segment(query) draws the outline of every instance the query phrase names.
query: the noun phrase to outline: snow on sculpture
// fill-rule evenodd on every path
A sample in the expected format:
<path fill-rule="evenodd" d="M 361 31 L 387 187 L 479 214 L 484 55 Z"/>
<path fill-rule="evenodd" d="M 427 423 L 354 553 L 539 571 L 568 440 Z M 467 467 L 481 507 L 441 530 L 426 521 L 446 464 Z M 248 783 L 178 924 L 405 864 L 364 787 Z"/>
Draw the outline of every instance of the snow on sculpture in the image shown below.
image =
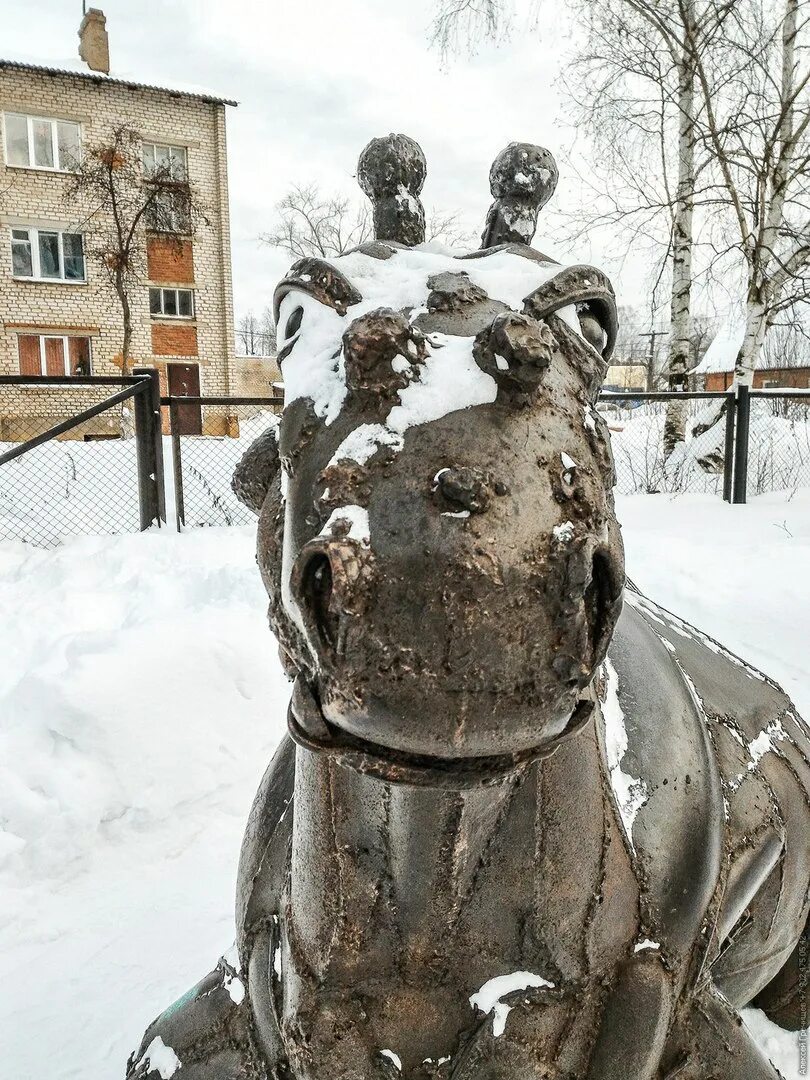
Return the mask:
<path fill-rule="evenodd" d="M 278 435 L 267 433 L 247 452 L 234 477 L 234 491 L 259 515 L 257 555 L 285 668 L 293 681 L 288 735 L 265 774 L 246 828 L 237 885 L 237 951 L 149 1027 L 126 1075 L 143 1080 L 174 1070 L 185 1080 L 313 1080 L 527 1078 L 566 1080 L 773 1080 L 777 1075 L 743 1028 L 737 1010 L 753 1001 L 788 1028 L 801 1017 L 797 947 L 808 917 L 810 775 L 808 734 L 778 686 L 626 585 L 608 431 L 594 406 L 616 334 L 616 307 L 610 282 L 592 266 L 560 266 L 528 246 L 538 210 L 557 178 L 549 151 L 514 143 L 496 161 L 497 191 L 482 250 L 459 256 L 418 247 L 424 159 L 411 139 L 393 136 L 370 143 L 361 160 L 361 182 L 375 202 L 378 239 L 334 260 L 305 259 L 294 265 L 275 293 L 286 404 Z"/>

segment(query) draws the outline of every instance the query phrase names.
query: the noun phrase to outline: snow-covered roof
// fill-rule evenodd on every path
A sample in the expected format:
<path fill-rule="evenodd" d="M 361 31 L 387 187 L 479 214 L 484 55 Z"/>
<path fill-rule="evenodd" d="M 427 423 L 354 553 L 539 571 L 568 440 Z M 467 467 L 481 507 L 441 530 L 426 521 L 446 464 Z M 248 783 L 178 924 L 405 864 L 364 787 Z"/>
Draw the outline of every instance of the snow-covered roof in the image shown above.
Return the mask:
<path fill-rule="evenodd" d="M 717 372 L 729 372 L 734 370 L 737 358 L 745 333 L 745 323 L 738 319 L 729 319 L 724 322 L 706 350 L 703 357 L 695 370 L 695 374 L 705 374 Z"/>
<path fill-rule="evenodd" d="M 83 61 L 59 58 L 51 63 L 38 59 L 20 58 L 0 59 L 0 70 L 7 68 L 26 70 L 48 75 L 78 77 L 98 83 L 104 82 L 134 89 L 148 90 L 193 98 L 210 103 L 237 106 L 236 101 L 218 95 L 205 88 L 191 84 L 174 83 L 170 85 L 156 85 L 139 81 L 123 73 L 108 75 L 101 72 L 90 70 Z"/>

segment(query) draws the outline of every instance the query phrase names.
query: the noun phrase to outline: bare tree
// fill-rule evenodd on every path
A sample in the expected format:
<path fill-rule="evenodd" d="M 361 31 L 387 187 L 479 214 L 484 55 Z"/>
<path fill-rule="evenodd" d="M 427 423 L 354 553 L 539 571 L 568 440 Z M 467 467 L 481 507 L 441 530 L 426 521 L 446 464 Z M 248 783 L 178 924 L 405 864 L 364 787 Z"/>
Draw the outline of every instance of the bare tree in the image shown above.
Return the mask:
<path fill-rule="evenodd" d="M 714 158 L 702 135 L 704 104 L 696 86 L 698 65 L 717 51 L 736 0 L 606 0 L 598 6 L 577 0 L 576 9 L 586 28 L 585 43 L 565 84 L 578 104 L 578 123 L 590 130 L 597 141 L 600 154 L 597 170 L 620 193 L 613 196 L 611 224 L 618 225 L 634 243 L 637 233 L 626 228 L 629 221 L 638 222 L 658 243 L 661 278 L 669 281 L 669 339 L 666 388 L 675 392 L 687 390 L 689 373 L 696 359 L 693 305 L 695 254 L 701 222 L 695 211 L 715 212 L 719 199 L 711 173 Z M 676 399 L 668 403 L 664 431 L 664 446 L 667 457 L 684 437 L 687 417 L 686 402 Z M 705 271 L 710 274 L 713 252 L 707 252 Z"/>
<path fill-rule="evenodd" d="M 497 40 L 507 35 L 511 22 L 511 6 L 504 0 L 439 0 L 430 30 L 431 41 L 444 56 L 459 51 L 462 47 L 472 50 L 476 42 L 482 39 Z"/>
<path fill-rule="evenodd" d="M 337 256 L 373 238 L 373 224 L 368 202 L 355 202 L 343 195 L 323 195 L 317 185 L 294 185 L 277 205 L 277 219 L 273 228 L 260 236 L 262 242 L 287 250 L 294 258 L 315 257 L 327 258 Z M 433 208 L 426 214 L 426 241 L 437 241 L 452 246 L 466 246 L 470 240 L 470 233 L 464 228 L 459 211 L 441 211 Z"/>
<path fill-rule="evenodd" d="M 272 307 L 266 306 L 261 315 L 259 321 L 259 330 L 261 349 L 262 355 L 271 356 L 275 356 L 277 352 L 277 332 Z"/>
<path fill-rule="evenodd" d="M 373 232 L 370 213 L 365 205 L 353 204 L 346 196 L 322 194 L 317 184 L 294 185 L 277 205 L 277 220 L 269 232 L 261 234 L 260 238 L 264 243 L 285 249 L 296 259 L 313 256 L 325 258 L 334 257 L 372 238 Z"/>
<path fill-rule="evenodd" d="M 236 331 L 237 341 L 245 356 L 274 356 L 277 350 L 276 339 L 276 327 L 271 307 L 266 306 L 259 317 L 250 310 L 238 320 Z"/>
<path fill-rule="evenodd" d="M 241 317 L 237 325 L 236 334 L 245 356 L 261 355 L 259 322 L 253 312 L 250 311 Z"/>
<path fill-rule="evenodd" d="M 202 223 L 208 223 L 204 205 L 188 179 L 185 163 L 170 161 L 145 168 L 142 149 L 143 141 L 140 132 L 119 124 L 100 142 L 87 148 L 66 186 L 65 199 L 70 204 L 91 205 L 80 225 L 86 237 L 86 254 L 96 261 L 107 277 L 118 299 L 122 314 L 121 373 L 129 375 L 133 328 L 132 303 L 146 268 L 146 231 L 150 230 L 164 234 L 179 245 Z"/>
<path fill-rule="evenodd" d="M 807 321 L 795 318 L 781 319 L 773 324 L 763 344 L 760 369 L 773 369 L 789 370 L 799 368 L 810 368 L 810 326 Z"/>
<path fill-rule="evenodd" d="M 427 242 L 437 242 L 452 248 L 462 248 L 467 249 L 473 246 L 477 246 L 477 238 L 466 226 L 463 222 L 459 211 L 450 211 L 444 212 L 434 208 L 429 209 L 426 215 L 426 230 L 425 237 Z"/>

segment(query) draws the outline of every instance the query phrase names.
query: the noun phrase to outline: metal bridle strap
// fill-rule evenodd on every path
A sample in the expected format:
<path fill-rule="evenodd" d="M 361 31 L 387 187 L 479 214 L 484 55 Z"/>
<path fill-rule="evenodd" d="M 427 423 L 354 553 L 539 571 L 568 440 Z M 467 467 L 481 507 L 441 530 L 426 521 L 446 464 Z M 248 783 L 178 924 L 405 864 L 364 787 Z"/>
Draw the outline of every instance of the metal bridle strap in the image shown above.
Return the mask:
<path fill-rule="evenodd" d="M 535 762 L 551 756 L 562 742 L 584 726 L 594 713 L 594 701 L 581 698 L 564 731 L 546 744 L 510 754 L 460 758 L 441 758 L 404 752 L 360 739 L 329 724 L 321 715 L 316 731 L 303 728 L 294 710 L 295 694 L 288 708 L 288 730 L 293 741 L 311 752 L 329 754 L 340 764 L 386 782 L 406 784 L 411 786 L 460 787 L 488 786 L 503 782 Z"/>

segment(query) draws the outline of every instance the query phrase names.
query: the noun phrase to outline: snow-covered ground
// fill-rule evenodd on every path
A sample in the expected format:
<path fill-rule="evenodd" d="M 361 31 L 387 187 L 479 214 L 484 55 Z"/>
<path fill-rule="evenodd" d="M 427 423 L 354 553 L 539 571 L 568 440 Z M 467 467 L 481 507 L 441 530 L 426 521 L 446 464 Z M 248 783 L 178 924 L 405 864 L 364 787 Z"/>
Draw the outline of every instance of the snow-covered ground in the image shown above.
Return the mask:
<path fill-rule="evenodd" d="M 0 950 L 4 959 L 0 1001 L 0 1078 L 12 1080 L 116 1080 L 147 1022 L 206 972 L 232 938 L 233 885 L 244 822 L 262 771 L 282 733 L 288 692 L 264 615 L 266 603 L 253 560 L 252 527 L 75 539 L 51 551 L 0 543 L 0 795 Z M 733 508 L 710 496 L 635 496 L 619 498 L 630 574 L 643 589 L 781 681 L 805 715 L 810 716 L 810 490 L 789 499 L 770 495 Z M 747 1018 L 788 1080 L 799 1077 L 797 1040 L 772 1028 L 759 1013 Z"/>

